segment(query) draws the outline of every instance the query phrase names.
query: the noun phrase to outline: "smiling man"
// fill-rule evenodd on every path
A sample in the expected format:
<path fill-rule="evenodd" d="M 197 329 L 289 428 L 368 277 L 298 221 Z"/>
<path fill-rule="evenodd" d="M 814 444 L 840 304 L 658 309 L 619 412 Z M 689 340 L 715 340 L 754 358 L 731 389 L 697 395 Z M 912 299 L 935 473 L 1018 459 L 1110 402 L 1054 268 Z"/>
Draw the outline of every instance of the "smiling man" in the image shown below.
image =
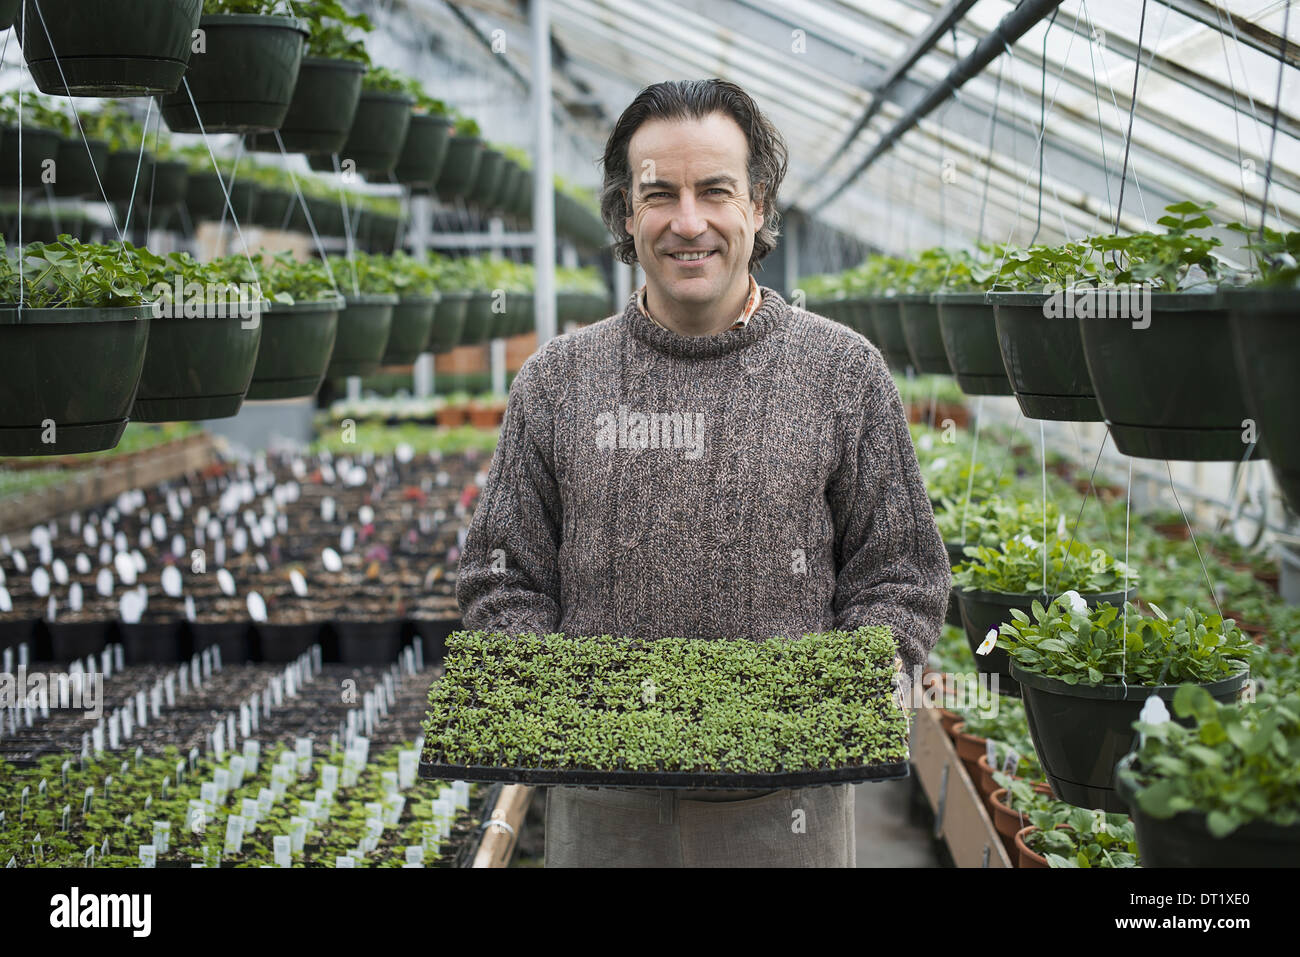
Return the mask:
<path fill-rule="evenodd" d="M 846 327 L 796 308 L 751 275 L 778 240 L 777 193 L 788 163 L 780 135 L 739 86 L 715 79 L 654 84 L 641 92 L 618 120 L 605 149 L 602 212 L 623 262 L 640 262 L 647 279 L 620 314 L 551 341 L 525 363 L 512 387 L 500 441 L 462 552 L 457 594 L 466 627 L 511 633 L 757 639 L 879 624 L 891 627 L 906 674 L 925 661 L 941 626 L 950 585 L 949 564 L 917 465 L 898 392 L 877 347 Z M 553 788 L 548 792 L 545 854 L 547 866 L 852 866 L 855 861 L 852 790 L 845 785 L 757 792 Z"/>

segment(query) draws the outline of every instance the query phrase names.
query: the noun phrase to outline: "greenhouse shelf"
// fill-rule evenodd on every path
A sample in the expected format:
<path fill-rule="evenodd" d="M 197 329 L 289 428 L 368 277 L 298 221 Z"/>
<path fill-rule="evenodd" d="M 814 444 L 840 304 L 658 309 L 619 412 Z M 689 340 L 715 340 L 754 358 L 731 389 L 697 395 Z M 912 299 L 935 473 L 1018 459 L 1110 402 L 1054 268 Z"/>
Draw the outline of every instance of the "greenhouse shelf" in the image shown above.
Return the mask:
<path fill-rule="evenodd" d="M 940 725 L 938 709 L 921 707 L 914 714 L 911 742 L 912 765 L 935 818 L 935 835 L 945 841 L 956 867 L 1009 868 L 1013 865 L 975 787 L 957 754 L 951 740 Z"/>
<path fill-rule="evenodd" d="M 648 772 L 466 766 L 421 762 L 419 769 L 420 777 L 444 780 L 452 779 L 473 782 L 492 782 L 499 781 L 536 785 L 693 789 L 735 789 L 740 790 L 806 787 L 900 779 L 909 776 L 908 766 L 906 762 L 856 766 L 843 768 L 773 774 L 705 772 Z"/>
<path fill-rule="evenodd" d="M 457 866 L 477 868 L 507 868 L 513 856 L 526 815 L 536 793 L 534 788 L 516 784 L 502 786 L 494 786 L 486 798 L 481 811 L 483 823 L 477 833 L 476 840 L 463 846 Z"/>

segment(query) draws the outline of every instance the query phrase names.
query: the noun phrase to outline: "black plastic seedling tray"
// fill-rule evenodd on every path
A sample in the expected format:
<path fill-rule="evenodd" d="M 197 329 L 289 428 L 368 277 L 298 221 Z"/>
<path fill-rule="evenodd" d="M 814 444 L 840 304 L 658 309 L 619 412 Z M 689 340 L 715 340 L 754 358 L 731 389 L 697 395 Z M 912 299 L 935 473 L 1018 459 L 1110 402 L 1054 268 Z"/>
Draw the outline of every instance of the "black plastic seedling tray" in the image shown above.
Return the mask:
<path fill-rule="evenodd" d="M 901 779 L 909 776 L 908 762 L 879 764 L 778 773 L 672 772 L 466 766 L 421 762 L 419 767 L 419 777 L 440 780 L 460 780 L 470 782 L 504 782 L 543 786 L 571 786 L 664 789 L 780 789 Z"/>

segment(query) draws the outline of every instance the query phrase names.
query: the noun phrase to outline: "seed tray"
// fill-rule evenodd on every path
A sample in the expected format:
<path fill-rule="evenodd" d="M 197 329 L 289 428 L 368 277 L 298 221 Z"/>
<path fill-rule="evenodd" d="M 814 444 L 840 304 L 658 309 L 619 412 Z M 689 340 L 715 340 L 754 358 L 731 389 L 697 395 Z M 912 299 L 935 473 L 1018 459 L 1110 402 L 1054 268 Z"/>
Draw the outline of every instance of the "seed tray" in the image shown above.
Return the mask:
<path fill-rule="evenodd" d="M 488 766 L 465 766 L 420 762 L 419 776 L 430 779 L 514 783 L 542 786 L 618 787 L 656 789 L 709 789 L 762 790 L 822 786 L 847 783 L 874 782 L 906 778 L 910 772 L 908 762 L 852 766 L 779 773 L 674 772 L 523 768 Z"/>

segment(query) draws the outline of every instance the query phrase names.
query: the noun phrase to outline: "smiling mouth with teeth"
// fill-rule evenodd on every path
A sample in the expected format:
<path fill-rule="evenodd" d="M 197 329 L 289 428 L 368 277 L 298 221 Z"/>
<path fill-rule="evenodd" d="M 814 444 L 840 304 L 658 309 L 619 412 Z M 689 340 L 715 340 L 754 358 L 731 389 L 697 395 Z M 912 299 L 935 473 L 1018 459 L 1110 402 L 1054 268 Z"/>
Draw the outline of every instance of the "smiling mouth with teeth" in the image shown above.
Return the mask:
<path fill-rule="evenodd" d="M 672 258 L 680 262 L 693 262 L 701 260 L 713 254 L 714 250 L 697 251 L 674 253 L 669 254 Z"/>

